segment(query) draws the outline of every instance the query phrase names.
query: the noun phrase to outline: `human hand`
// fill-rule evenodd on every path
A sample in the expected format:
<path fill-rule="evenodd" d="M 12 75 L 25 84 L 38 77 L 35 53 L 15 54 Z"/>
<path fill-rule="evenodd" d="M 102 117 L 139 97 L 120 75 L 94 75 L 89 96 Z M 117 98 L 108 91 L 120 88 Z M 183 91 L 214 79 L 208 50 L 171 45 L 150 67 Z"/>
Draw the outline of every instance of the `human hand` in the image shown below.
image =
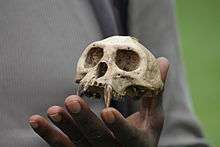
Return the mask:
<path fill-rule="evenodd" d="M 164 119 L 163 115 L 162 102 L 161 95 L 155 98 L 150 98 L 144 97 L 141 99 L 141 103 L 139 111 L 133 114 L 127 118 L 124 118 L 116 109 L 112 108 L 105 108 L 101 113 L 101 119 L 98 118 L 90 109 L 86 102 L 78 96 L 74 95 L 68 97 L 65 101 L 66 111 L 64 108 L 57 106 L 53 106 L 48 109 L 48 117 L 59 129 L 53 126 L 43 117 L 38 115 L 34 115 L 30 117 L 29 122 L 32 127 L 36 133 L 42 137 L 51 147 L 89 147 L 93 146 L 98 147 L 131 147 L 135 146 L 140 147 L 156 147 L 158 143 L 163 124 Z M 161 73 L 161 79 L 165 82 L 166 77 L 169 66 L 167 59 L 163 58 L 158 58 L 157 60 L 159 64 Z"/>

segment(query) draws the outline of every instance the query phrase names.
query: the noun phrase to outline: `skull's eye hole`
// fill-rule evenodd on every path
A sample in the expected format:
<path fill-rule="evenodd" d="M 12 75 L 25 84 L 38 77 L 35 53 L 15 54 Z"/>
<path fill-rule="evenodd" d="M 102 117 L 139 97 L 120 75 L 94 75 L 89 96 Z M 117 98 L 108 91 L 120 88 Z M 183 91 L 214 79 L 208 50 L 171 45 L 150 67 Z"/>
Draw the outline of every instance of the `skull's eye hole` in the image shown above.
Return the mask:
<path fill-rule="evenodd" d="M 91 48 L 87 54 L 87 56 L 85 62 L 85 68 L 90 68 L 95 66 L 100 61 L 103 56 L 104 53 L 102 48 L 96 47 L 92 47 L 94 48 Z"/>
<path fill-rule="evenodd" d="M 118 51 L 117 49 L 116 56 L 116 65 L 121 69 L 125 71 L 132 71 L 138 68 L 140 60 L 140 59 L 139 55 L 135 52 L 131 50 L 119 49 Z"/>

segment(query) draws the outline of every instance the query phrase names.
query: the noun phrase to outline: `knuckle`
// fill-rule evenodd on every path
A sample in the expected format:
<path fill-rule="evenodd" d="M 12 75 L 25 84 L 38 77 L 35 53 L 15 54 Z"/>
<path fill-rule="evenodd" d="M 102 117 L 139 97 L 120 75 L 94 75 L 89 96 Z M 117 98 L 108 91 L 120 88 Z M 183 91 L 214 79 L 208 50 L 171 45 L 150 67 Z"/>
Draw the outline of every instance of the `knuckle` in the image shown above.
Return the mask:
<path fill-rule="evenodd" d="M 96 141 L 97 143 L 97 141 L 101 142 L 108 138 L 109 136 L 110 135 L 106 133 L 97 129 L 91 129 L 87 132 L 87 136 L 86 134 L 88 140 L 92 141 Z"/>
<path fill-rule="evenodd" d="M 91 139 L 98 139 L 102 137 L 103 135 L 103 134 L 96 130 L 90 130 L 87 134 L 88 138 Z"/>
<path fill-rule="evenodd" d="M 52 137 L 49 141 L 49 145 L 50 144 L 54 146 L 62 146 L 63 144 L 63 139 L 62 138 L 58 136 L 56 136 Z"/>

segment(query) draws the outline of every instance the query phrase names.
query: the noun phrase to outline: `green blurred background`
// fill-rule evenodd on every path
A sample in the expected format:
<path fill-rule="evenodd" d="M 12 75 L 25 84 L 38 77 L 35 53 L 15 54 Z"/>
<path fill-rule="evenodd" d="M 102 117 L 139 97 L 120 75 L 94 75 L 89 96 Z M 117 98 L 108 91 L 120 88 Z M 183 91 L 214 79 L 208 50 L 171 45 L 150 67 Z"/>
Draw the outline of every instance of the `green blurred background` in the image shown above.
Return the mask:
<path fill-rule="evenodd" d="M 187 77 L 193 100 L 193 104 L 195 112 L 200 120 L 208 140 L 213 146 L 220 147 L 220 129 L 218 125 L 220 125 L 220 114 L 219 116 L 220 100 L 219 96 L 220 94 L 220 90 L 219 86 L 220 80 L 220 0 L 176 0 L 176 7 L 178 27 L 180 34 L 180 39 L 184 62 L 186 69 Z"/>

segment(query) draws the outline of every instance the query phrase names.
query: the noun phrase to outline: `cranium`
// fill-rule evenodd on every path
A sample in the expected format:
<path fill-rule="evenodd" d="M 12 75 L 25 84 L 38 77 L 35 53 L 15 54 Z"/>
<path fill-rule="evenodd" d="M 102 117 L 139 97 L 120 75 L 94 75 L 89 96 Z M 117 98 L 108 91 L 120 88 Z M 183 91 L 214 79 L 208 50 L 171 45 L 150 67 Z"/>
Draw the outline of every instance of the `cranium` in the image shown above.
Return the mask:
<path fill-rule="evenodd" d="M 86 48 L 79 59 L 77 66 L 76 75 L 76 82 L 80 84 L 81 93 L 94 97 L 104 96 L 106 106 L 108 107 L 110 103 L 110 99 L 113 98 L 116 100 L 121 100 L 125 96 L 133 98 L 140 98 L 144 95 L 147 96 L 152 97 L 156 95 L 161 91 L 163 87 L 163 83 L 161 79 L 160 73 L 159 66 L 154 56 L 150 52 L 150 51 L 138 42 L 135 38 L 127 36 L 113 36 L 103 40 L 94 42 L 89 45 Z"/>

